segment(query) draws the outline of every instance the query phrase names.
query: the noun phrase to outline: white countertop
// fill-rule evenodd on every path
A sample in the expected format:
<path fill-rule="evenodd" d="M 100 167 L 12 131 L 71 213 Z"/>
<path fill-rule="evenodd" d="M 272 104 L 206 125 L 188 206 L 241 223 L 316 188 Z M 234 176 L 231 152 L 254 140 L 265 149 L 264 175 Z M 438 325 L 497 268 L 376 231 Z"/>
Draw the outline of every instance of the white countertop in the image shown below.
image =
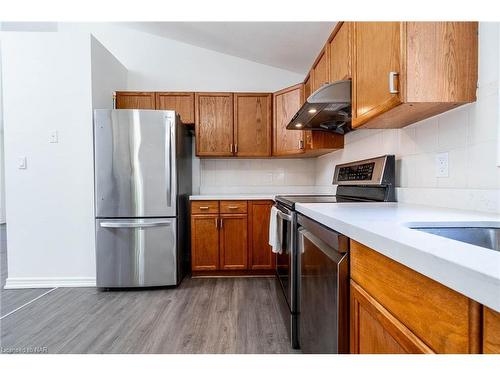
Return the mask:
<path fill-rule="evenodd" d="M 191 195 L 189 200 L 273 200 L 277 194 L 218 194 L 216 195 Z"/>
<path fill-rule="evenodd" d="M 452 225 L 481 221 L 500 228 L 500 215 L 399 203 L 339 203 L 335 204 L 313 203 L 310 204 L 296 204 L 296 210 L 320 223 L 349 237 L 412 269 L 465 295 L 472 299 L 500 312 L 500 252 L 433 235 L 408 228 L 407 226 L 447 222 Z"/>

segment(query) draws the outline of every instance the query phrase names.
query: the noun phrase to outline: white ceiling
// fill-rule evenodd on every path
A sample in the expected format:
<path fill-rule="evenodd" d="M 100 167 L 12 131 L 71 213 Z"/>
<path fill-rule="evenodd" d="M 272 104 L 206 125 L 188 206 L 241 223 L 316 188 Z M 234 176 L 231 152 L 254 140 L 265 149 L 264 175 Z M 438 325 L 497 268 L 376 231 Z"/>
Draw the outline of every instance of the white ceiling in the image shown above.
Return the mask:
<path fill-rule="evenodd" d="M 124 22 L 119 25 L 208 49 L 298 73 L 304 74 L 308 71 L 321 48 L 330 34 L 336 22 Z"/>

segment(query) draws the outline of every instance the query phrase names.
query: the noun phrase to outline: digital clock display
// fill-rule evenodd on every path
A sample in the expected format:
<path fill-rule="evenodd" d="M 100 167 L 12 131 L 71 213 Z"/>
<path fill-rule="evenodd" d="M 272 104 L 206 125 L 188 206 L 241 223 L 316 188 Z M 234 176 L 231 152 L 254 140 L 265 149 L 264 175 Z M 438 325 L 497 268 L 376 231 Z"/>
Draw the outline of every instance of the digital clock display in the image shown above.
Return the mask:
<path fill-rule="evenodd" d="M 338 181 L 368 181 L 372 179 L 375 163 L 374 161 L 369 163 L 361 164 L 362 165 L 349 166 L 343 167 L 339 169 L 338 177 Z"/>

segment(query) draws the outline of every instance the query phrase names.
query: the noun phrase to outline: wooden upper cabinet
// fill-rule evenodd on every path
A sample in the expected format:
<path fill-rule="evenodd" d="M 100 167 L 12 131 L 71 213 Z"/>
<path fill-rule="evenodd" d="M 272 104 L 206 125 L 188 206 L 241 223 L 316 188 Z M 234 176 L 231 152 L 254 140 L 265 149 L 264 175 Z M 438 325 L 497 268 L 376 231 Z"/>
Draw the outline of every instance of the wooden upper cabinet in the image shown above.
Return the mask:
<path fill-rule="evenodd" d="M 254 157 L 262 157 L 271 156 L 272 150 L 272 94 L 244 93 L 234 93 L 234 124 L 235 152 L 237 156 Z"/>
<path fill-rule="evenodd" d="M 273 125 L 273 155 L 277 156 L 281 156 L 301 154 L 305 153 L 304 140 L 304 132 L 299 130 L 287 130 L 286 127 L 296 113 L 300 108 L 304 100 L 304 95 L 303 84 L 299 84 L 277 92 L 273 94 L 273 114 L 274 118 Z"/>
<path fill-rule="evenodd" d="M 312 72 L 310 72 L 304 81 L 304 102 L 310 96 L 312 92 L 311 81 L 311 76 Z"/>
<path fill-rule="evenodd" d="M 156 109 L 161 110 L 173 110 L 177 112 L 180 116 L 181 120 L 184 124 L 194 124 L 195 120 L 194 105 L 194 93 L 186 92 L 156 92 Z"/>
<path fill-rule="evenodd" d="M 273 201 L 248 201 L 248 225 L 249 247 L 249 269 L 254 270 L 273 270 L 275 263 L 275 257 L 269 244 L 269 224 L 271 207 L 273 206 Z"/>
<path fill-rule="evenodd" d="M 476 96 L 478 61 L 478 22 L 354 22 L 352 26 L 353 38 L 353 69 L 352 73 L 353 85 L 353 128 L 361 126 L 368 128 L 399 128 L 446 111 L 463 104 L 475 101 Z"/>
<path fill-rule="evenodd" d="M 116 109 L 155 109 L 155 92 L 144 92 L 120 91 L 116 93 Z"/>
<path fill-rule="evenodd" d="M 400 104 L 401 100 L 398 90 L 400 86 L 397 79 L 401 73 L 401 54 L 402 22 L 355 22 L 353 27 L 354 37 L 354 66 L 355 72 L 353 76 L 353 127 L 365 122 L 367 118 L 372 118 Z M 391 93 L 390 86 L 391 79 L 394 85 L 394 89 Z"/>
<path fill-rule="evenodd" d="M 233 93 L 195 93 L 195 116 L 196 156 L 232 156 L 234 148 L 233 127 Z"/>
<path fill-rule="evenodd" d="M 312 69 L 312 73 L 311 90 L 313 92 L 315 91 L 325 84 L 330 83 L 329 70 L 329 53 L 327 48 L 324 48 L 321 52 L 317 59 L 315 64 Z"/>
<path fill-rule="evenodd" d="M 248 259 L 248 249 L 247 226 L 247 222 L 248 218 L 246 214 L 221 214 L 220 219 L 220 270 L 243 270 L 247 269 Z"/>
<path fill-rule="evenodd" d="M 200 214 L 200 215 L 191 215 L 191 266 L 193 271 L 211 271 L 219 269 L 219 218 L 218 214 Z"/>
<path fill-rule="evenodd" d="M 329 61 L 330 82 L 334 82 L 339 80 L 343 80 L 351 78 L 351 64 L 352 60 L 351 55 L 351 47 L 352 45 L 351 40 L 352 34 L 351 30 L 352 26 L 352 22 L 342 22 L 337 31 L 333 39 L 328 43 Z"/>

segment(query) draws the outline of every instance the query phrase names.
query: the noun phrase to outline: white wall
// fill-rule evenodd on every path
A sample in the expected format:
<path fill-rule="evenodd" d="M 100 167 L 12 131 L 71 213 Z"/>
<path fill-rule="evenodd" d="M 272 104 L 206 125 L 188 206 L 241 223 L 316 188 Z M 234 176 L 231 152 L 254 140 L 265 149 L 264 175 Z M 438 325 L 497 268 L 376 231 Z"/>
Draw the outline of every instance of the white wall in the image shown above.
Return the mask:
<path fill-rule="evenodd" d="M 299 74 L 228 55 L 128 28 L 106 23 L 59 23 L 59 31 L 74 30 L 91 32 L 129 71 L 127 87 L 117 87 L 116 89 L 160 91 L 164 90 L 183 91 L 244 91 L 271 92 L 301 81 L 304 77 Z"/>
<path fill-rule="evenodd" d="M 125 84 L 123 70 L 116 61 L 103 53 L 102 46 L 92 41 L 88 33 L 3 33 L 2 38 L 2 59 L 5 141 L 6 193 L 8 225 L 8 262 L 9 276 L 6 287 L 95 286 L 95 250 L 94 225 L 92 104 L 102 106 L 110 104 L 109 85 Z M 18 157 L 27 157 L 27 169 L 17 169 Z M 57 129 L 59 143 L 49 143 L 49 134 Z M 112 65 L 99 67 L 96 62 Z"/>
<path fill-rule="evenodd" d="M 500 140 L 498 132 L 499 114 L 499 23 L 480 23 L 479 48 L 479 81 L 476 102 L 398 130 L 356 130 L 346 136 L 344 149 L 318 158 L 316 168 L 316 183 L 320 192 L 330 192 L 335 189 L 331 185 L 334 164 L 390 153 L 397 156 L 398 201 L 495 212 L 500 212 L 500 169 L 496 165 L 498 147 Z M 449 178 L 435 178 L 435 155 L 441 152 L 449 152 Z"/>
<path fill-rule="evenodd" d="M 91 55 L 92 99 L 92 108 L 97 109 L 109 109 L 113 108 L 113 93 L 117 87 L 125 87 L 127 80 L 127 70 L 118 59 L 114 56 L 95 38 L 91 35 Z"/>

